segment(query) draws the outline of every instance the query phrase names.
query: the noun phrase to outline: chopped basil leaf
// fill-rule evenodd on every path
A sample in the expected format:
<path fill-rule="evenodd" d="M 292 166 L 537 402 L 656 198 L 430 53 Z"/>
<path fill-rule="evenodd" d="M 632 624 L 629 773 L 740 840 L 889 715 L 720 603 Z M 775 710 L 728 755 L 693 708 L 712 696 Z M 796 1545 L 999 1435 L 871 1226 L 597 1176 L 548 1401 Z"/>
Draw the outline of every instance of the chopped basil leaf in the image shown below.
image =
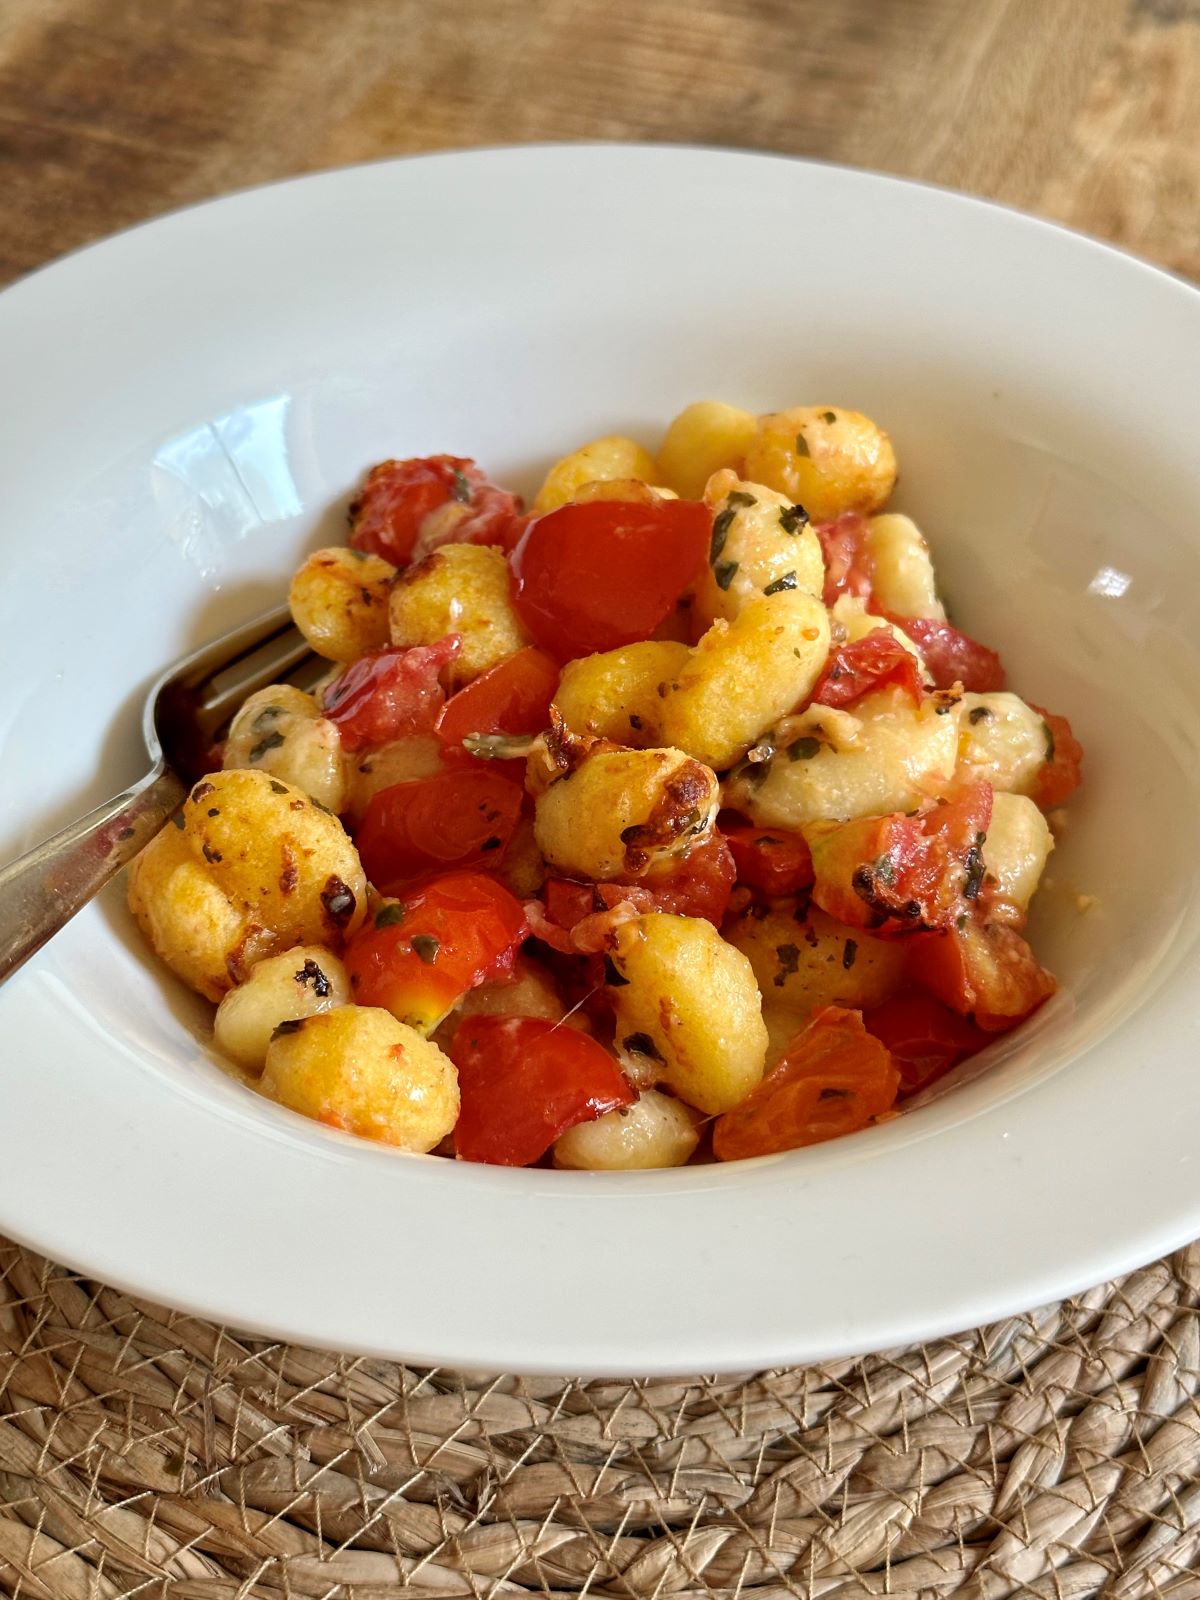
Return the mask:
<path fill-rule="evenodd" d="M 733 509 L 725 509 L 714 518 L 710 542 L 709 561 L 710 565 L 716 564 L 724 548 L 727 538 L 729 529 L 735 515 Z"/>
<path fill-rule="evenodd" d="M 461 470 L 456 468 L 453 472 L 453 498 L 460 503 L 469 504 L 471 500 L 471 487 L 465 475 Z"/>
<path fill-rule="evenodd" d="M 418 934 L 413 936 L 410 942 L 413 950 L 424 964 L 433 965 L 440 948 L 440 943 L 438 939 L 431 935 Z"/>
<path fill-rule="evenodd" d="M 798 588 L 798 582 L 795 571 L 788 571 L 771 583 L 764 587 L 763 594 L 768 596 L 788 590 L 794 590 Z"/>
<path fill-rule="evenodd" d="M 822 748 L 822 742 L 817 738 L 810 736 L 801 736 L 786 748 L 790 761 L 807 760 L 814 758 Z"/>
<path fill-rule="evenodd" d="M 621 1042 L 622 1048 L 628 1053 L 641 1055 L 661 1063 L 665 1060 L 651 1037 L 643 1032 L 637 1032 L 625 1037 Z"/>
<path fill-rule="evenodd" d="M 630 980 L 622 974 L 611 958 L 607 954 L 604 959 L 605 982 L 612 987 L 619 987 L 628 985 Z"/>
<path fill-rule="evenodd" d="M 184 817 L 181 812 L 175 812 L 170 819 L 174 826 L 183 831 L 186 825 Z"/>
<path fill-rule="evenodd" d="M 289 1019 L 281 1022 L 275 1027 L 270 1036 L 270 1040 L 273 1041 L 283 1036 L 299 1032 L 302 1028 L 304 1019 Z"/>
<path fill-rule="evenodd" d="M 875 860 L 873 867 L 873 872 L 882 882 L 889 886 L 893 885 L 895 875 L 893 862 L 890 856 L 885 853 Z"/>
<path fill-rule="evenodd" d="M 302 986 L 312 985 L 314 994 L 319 998 L 327 998 L 333 989 L 329 979 L 313 959 L 308 958 L 301 969 L 294 974 L 294 980 Z"/>
<path fill-rule="evenodd" d="M 856 941 L 852 939 L 846 939 L 843 953 L 842 964 L 844 969 L 848 970 L 853 967 L 856 959 L 858 947 Z"/>
<path fill-rule="evenodd" d="M 1051 763 L 1055 760 L 1056 746 L 1054 735 L 1049 723 L 1043 720 L 1042 726 L 1044 734 L 1046 747 L 1046 762 Z"/>
<path fill-rule="evenodd" d="M 791 535 L 799 534 L 809 522 L 809 516 L 805 508 L 798 503 L 786 508 L 782 508 L 779 513 L 779 521 L 785 532 Z"/>
<path fill-rule="evenodd" d="M 266 735 L 250 749 L 249 759 L 252 763 L 257 761 L 270 750 L 281 746 L 284 742 L 284 736 L 276 730 Z"/>
<path fill-rule="evenodd" d="M 981 847 L 985 841 L 986 835 L 982 832 L 977 832 L 974 842 L 965 859 L 965 879 L 963 891 L 964 898 L 976 899 L 979 895 L 986 869 Z"/>
<path fill-rule="evenodd" d="M 747 492 L 739 490 L 730 492 L 726 497 L 726 505 L 733 507 L 747 507 L 757 504 L 756 497 Z"/>
<path fill-rule="evenodd" d="M 803 433 L 797 435 L 795 448 L 798 456 L 802 458 L 809 458 L 811 454 L 808 443 Z"/>
<path fill-rule="evenodd" d="M 991 717 L 992 713 L 991 709 L 983 705 L 973 707 L 968 716 L 970 724 L 975 725 Z"/>
<path fill-rule="evenodd" d="M 273 793 L 285 795 L 289 792 L 286 784 L 281 783 L 272 779 L 270 783 L 270 787 Z"/>
<path fill-rule="evenodd" d="M 727 591 L 739 567 L 739 563 L 731 561 L 717 563 L 714 572 L 714 577 L 718 587 Z"/>
<path fill-rule="evenodd" d="M 776 954 L 780 963 L 779 971 L 774 975 L 773 984 L 778 987 L 783 987 L 787 977 L 796 973 L 799 965 L 800 952 L 799 947 L 791 943 L 785 943 L 776 947 Z"/>
<path fill-rule="evenodd" d="M 379 929 L 398 924 L 404 920 L 406 913 L 406 906 L 402 903 L 396 902 L 387 904 L 381 907 L 376 914 L 374 922 L 375 928 Z"/>
<path fill-rule="evenodd" d="M 827 410 L 821 414 L 824 421 L 829 424 L 835 423 L 837 419 L 835 411 Z"/>

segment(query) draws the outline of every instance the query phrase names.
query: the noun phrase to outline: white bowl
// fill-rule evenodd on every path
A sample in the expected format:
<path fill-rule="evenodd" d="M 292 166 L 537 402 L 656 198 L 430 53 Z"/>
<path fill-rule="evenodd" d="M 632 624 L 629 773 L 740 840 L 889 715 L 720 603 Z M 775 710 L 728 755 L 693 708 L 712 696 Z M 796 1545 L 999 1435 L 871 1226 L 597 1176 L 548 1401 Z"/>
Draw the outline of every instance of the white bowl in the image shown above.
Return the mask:
<path fill-rule="evenodd" d="M 773 158 L 662 148 L 573 146 L 433 156 L 308 178 L 181 213 L 72 257 L 0 295 L 3 707 L 0 711 L 0 856 L 16 852 L 139 774 L 138 707 L 149 678 L 167 659 L 276 600 L 300 551 L 336 535 L 349 489 L 376 458 L 444 450 L 476 456 L 501 480 L 529 487 L 546 461 L 587 436 L 620 429 L 653 440 L 683 402 L 712 395 L 758 410 L 815 400 L 865 409 L 892 432 L 903 472 L 899 501 L 928 531 L 956 619 L 1004 653 L 1016 689 L 1071 718 L 1087 750 L 1086 777 L 1032 934 L 1064 992 L 958 1087 L 889 1126 L 823 1147 L 732 1166 L 624 1176 L 500 1170 L 397 1155 L 304 1122 L 244 1092 L 214 1065 L 203 1010 L 146 957 L 115 889 L 90 908 L 0 993 L 0 1228 L 75 1267 L 181 1307 L 308 1343 L 471 1367 L 615 1374 L 724 1370 L 820 1358 L 946 1333 L 1077 1289 L 1200 1235 L 1197 908 L 1200 395 L 1193 377 L 1200 295 L 1164 274 L 1062 230 L 975 201 L 883 178 Z"/>

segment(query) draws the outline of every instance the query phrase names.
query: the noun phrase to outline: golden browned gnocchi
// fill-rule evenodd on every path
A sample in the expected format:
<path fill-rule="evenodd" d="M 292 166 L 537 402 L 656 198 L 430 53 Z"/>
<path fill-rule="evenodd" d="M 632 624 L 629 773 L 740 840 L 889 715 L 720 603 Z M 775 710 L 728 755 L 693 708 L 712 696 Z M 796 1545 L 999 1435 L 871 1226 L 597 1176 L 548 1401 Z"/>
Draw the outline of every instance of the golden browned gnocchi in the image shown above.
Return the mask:
<path fill-rule="evenodd" d="M 317 550 L 294 575 L 289 596 L 297 625 L 330 667 L 319 689 L 283 682 L 249 696 L 226 731 L 220 760 L 132 868 L 128 903 L 156 954 L 215 1007 L 213 1042 L 246 1083 L 291 1112 L 399 1149 L 469 1160 L 607 1173 L 779 1153 L 885 1120 L 959 1061 L 1032 1013 L 1055 989 L 1020 932 L 1054 843 L 1048 823 L 1079 783 L 1082 752 L 1067 722 L 1007 690 L 999 657 L 946 619 L 928 541 L 913 519 L 888 504 L 898 471 L 890 438 L 873 419 L 842 407 L 806 405 L 762 415 L 704 400 L 673 418 L 657 455 L 616 433 L 582 445 L 552 465 L 529 512 L 468 459 L 451 455 L 381 462 L 353 501 L 349 547 Z"/>

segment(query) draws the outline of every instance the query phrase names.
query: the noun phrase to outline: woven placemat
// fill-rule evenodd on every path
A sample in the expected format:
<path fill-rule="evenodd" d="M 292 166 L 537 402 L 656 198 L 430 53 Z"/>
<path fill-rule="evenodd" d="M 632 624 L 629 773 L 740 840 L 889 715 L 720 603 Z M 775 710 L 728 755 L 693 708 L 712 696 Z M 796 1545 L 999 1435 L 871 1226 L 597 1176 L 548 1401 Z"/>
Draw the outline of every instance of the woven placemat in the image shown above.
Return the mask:
<path fill-rule="evenodd" d="M 847 1362 L 721 1379 L 580 1382 L 458 1375 L 254 1340 L 97 1285 L 14 1246 L 0 1244 L 0 1593 L 62 1600 L 131 1595 L 186 1597 L 306 1596 L 367 1600 L 410 1588 L 426 1598 L 469 1595 L 803 1597 L 1059 1597 L 1200 1598 L 1200 1418 L 1200 1244 L 1080 1297 L 954 1338 Z"/>

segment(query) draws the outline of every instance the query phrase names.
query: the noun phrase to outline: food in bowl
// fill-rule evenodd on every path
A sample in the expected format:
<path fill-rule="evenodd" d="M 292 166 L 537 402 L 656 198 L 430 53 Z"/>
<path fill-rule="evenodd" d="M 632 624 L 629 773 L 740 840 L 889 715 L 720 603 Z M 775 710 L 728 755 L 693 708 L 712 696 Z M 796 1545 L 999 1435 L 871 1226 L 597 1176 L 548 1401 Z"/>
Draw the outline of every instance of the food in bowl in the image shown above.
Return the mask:
<path fill-rule="evenodd" d="M 235 1071 L 281 1105 L 352 1133 L 406 1149 L 498 1164 L 617 1170 L 771 1154 L 866 1129 L 1029 1016 L 1056 988 L 1021 931 L 1053 843 L 1051 823 L 1080 780 L 1081 752 L 1067 722 L 1008 691 L 1000 657 L 947 621 L 925 537 L 909 517 L 887 510 L 897 473 L 890 439 L 868 416 L 836 406 L 805 406 L 761 416 L 703 401 L 674 418 L 656 456 L 623 436 L 591 441 L 552 466 L 529 511 L 467 459 L 442 456 L 377 464 L 351 503 L 349 544 L 311 554 L 290 584 L 294 620 L 329 669 L 311 693 L 283 683 L 252 695 L 233 719 L 219 762 L 131 870 L 130 905 L 158 956 L 215 1007 L 214 1043 Z"/>

